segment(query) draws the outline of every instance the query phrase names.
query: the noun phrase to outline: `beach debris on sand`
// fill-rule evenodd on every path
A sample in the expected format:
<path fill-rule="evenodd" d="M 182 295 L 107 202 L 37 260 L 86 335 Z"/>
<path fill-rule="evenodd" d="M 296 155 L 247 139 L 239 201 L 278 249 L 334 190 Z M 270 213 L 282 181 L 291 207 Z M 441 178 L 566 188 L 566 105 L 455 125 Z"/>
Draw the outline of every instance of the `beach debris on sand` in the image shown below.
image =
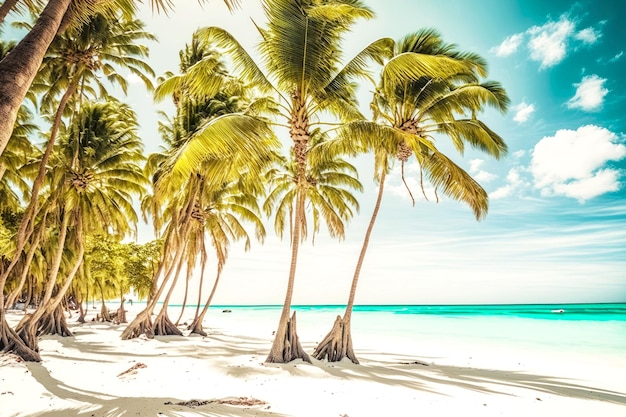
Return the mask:
<path fill-rule="evenodd" d="M 267 403 L 261 400 L 255 398 L 243 397 L 239 397 L 237 398 L 230 398 L 210 400 L 198 400 L 192 399 L 192 400 L 175 403 L 169 402 L 163 403 L 166 405 L 178 405 L 185 406 L 193 408 L 210 404 L 224 404 L 228 405 L 249 407 L 251 406 L 266 405 Z"/>
<path fill-rule="evenodd" d="M 427 363 L 418 361 L 413 361 L 411 362 L 400 362 L 400 364 L 405 365 L 416 365 L 427 366 L 431 366 Z"/>
<path fill-rule="evenodd" d="M 138 369 L 145 368 L 148 366 L 142 363 L 138 362 L 130 368 L 123 372 L 117 375 L 119 377 L 123 377 L 121 376 L 136 374 Z"/>

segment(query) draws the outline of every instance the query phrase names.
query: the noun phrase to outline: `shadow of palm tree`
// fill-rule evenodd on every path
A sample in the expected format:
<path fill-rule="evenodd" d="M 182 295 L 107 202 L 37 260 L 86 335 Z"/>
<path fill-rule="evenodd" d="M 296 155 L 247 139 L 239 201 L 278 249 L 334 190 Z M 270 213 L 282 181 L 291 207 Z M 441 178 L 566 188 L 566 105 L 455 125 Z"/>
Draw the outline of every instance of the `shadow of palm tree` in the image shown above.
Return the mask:
<path fill-rule="evenodd" d="M 49 371 L 41 363 L 27 363 L 26 365 L 34 378 L 52 395 L 76 404 L 76 407 L 49 409 L 41 414 L 47 417 L 66 417 L 70 415 L 84 414 L 95 417 L 106 417 L 131 416 L 139 415 L 144 416 L 154 415 L 174 417 L 193 414 L 199 416 L 248 417 L 258 416 L 287 417 L 273 411 L 268 411 L 261 406 L 241 406 L 226 404 L 221 400 L 215 400 L 203 401 L 207 403 L 197 407 L 191 407 L 178 403 L 185 403 L 190 401 L 167 397 L 120 397 L 69 386 L 51 376 Z"/>

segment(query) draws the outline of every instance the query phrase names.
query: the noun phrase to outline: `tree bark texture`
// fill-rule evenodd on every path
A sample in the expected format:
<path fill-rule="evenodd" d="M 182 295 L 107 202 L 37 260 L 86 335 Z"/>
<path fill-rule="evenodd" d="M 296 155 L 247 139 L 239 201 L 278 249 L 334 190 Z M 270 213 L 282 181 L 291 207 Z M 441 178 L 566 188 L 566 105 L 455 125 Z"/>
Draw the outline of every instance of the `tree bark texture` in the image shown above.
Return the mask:
<path fill-rule="evenodd" d="M 267 363 L 287 363 L 297 359 L 301 359 L 307 362 L 311 362 L 309 357 L 304 351 L 301 346 L 297 335 L 296 328 L 295 311 L 290 320 L 289 316 L 293 292 L 300 239 L 300 223 L 302 220 L 304 212 L 304 190 L 300 189 L 298 192 L 295 221 L 295 225 L 292 238 L 292 252 L 289 277 L 284 305 L 282 310 L 278 328 L 269 354 L 266 360 Z"/>
<path fill-rule="evenodd" d="M 58 30 L 71 0 L 49 0 L 47 4 L 31 30 L 0 63 L 0 155 L 2 154 L 12 134 L 18 111 L 26 95 L 41 64 L 47 50 Z"/>
<path fill-rule="evenodd" d="M 358 364 L 359 362 L 353 350 L 351 332 L 351 318 L 358 281 L 376 219 L 381 206 L 382 199 L 384 192 L 384 185 L 386 178 L 386 166 L 384 166 L 381 173 L 378 193 L 376 202 L 364 239 L 362 247 L 354 273 L 347 305 L 345 313 L 343 318 L 338 316 L 331 330 L 316 348 L 312 356 L 320 360 L 328 359 L 329 362 L 334 362 L 341 361 L 344 357 L 348 357 L 353 363 Z"/>

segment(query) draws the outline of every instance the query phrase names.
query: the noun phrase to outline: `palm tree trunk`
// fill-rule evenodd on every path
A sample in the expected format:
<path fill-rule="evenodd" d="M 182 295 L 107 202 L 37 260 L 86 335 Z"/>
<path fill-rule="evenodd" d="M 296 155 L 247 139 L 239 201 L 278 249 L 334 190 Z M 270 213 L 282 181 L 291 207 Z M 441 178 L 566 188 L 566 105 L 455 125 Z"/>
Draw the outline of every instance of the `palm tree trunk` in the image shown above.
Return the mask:
<path fill-rule="evenodd" d="M 16 5 L 19 1 L 20 0 L 5 0 L 3 4 L 0 7 L 0 24 L 1 26 L 4 21 L 6 17 Z"/>
<path fill-rule="evenodd" d="M 49 0 L 34 26 L 29 32 L 0 63 L 0 155 L 2 155 L 12 133 L 18 110 L 24 99 L 41 64 L 47 49 L 57 33 L 71 0 Z"/>
<path fill-rule="evenodd" d="M 207 336 L 207 333 L 203 329 L 202 323 L 210 305 L 211 305 L 212 300 L 218 286 L 221 275 L 222 269 L 222 265 L 219 265 L 215 281 L 213 287 L 200 315 L 197 315 L 192 323 L 188 328 L 188 330 L 191 330 L 191 333 L 199 334 L 203 336 Z"/>
<path fill-rule="evenodd" d="M 375 222 L 381 205 L 384 189 L 384 185 L 386 174 L 386 167 L 384 167 L 381 174 L 377 199 L 365 236 L 354 274 L 346 310 L 343 318 L 337 316 L 336 320 L 331 330 L 316 348 L 313 354 L 314 357 L 321 360 L 328 358 L 328 362 L 334 362 L 341 361 L 344 357 L 348 357 L 353 363 L 358 364 L 359 362 L 353 350 L 351 331 L 351 317 L 353 309 L 358 280 Z"/>
<path fill-rule="evenodd" d="M 46 220 L 47 216 L 47 211 L 41 221 L 39 233 L 36 234 L 35 239 L 31 242 L 31 246 L 27 254 L 22 271 L 20 281 L 18 285 L 12 292 L 8 294 L 5 304 L 5 309 L 12 305 L 21 292 L 28 276 L 28 274 L 30 271 L 30 266 L 35 253 L 39 246 L 41 240 L 45 231 Z"/>
<path fill-rule="evenodd" d="M 167 311 L 169 303 L 177 282 L 184 263 L 182 254 L 183 255 L 186 251 L 184 247 L 179 248 L 180 256 L 177 253 L 177 258 L 178 260 L 174 277 L 169 290 L 164 300 L 160 311 L 154 321 L 154 335 L 160 335 L 164 336 L 171 335 L 182 335 L 182 333 L 169 318 Z"/>
<path fill-rule="evenodd" d="M 60 126 L 63 113 L 69 99 L 75 91 L 76 87 L 73 82 L 63 95 L 59 104 L 51 130 L 50 137 L 40 163 L 37 176 L 33 183 L 29 204 L 26 209 L 18 230 L 17 235 L 16 249 L 12 261 L 0 277 L 0 291 L 3 290 L 7 279 L 10 273 L 19 260 L 27 240 L 32 233 L 38 209 L 38 198 L 40 190 L 44 183 L 47 165 L 53 150 L 56 139 Z M 0 82 L 0 90 L 2 88 Z"/>
<path fill-rule="evenodd" d="M 59 289 L 55 297 L 45 307 L 45 312 L 40 320 L 38 334 L 59 334 L 64 337 L 72 335 L 63 314 L 58 315 L 58 308 L 65 298 L 66 294 L 70 287 L 73 280 L 83 263 L 84 249 L 82 234 L 82 220 L 79 215 L 76 231 L 78 238 L 78 252 L 74 266 L 69 272 L 63 284 Z M 53 319 L 54 326 L 46 322 Z"/>
<path fill-rule="evenodd" d="M 63 255 L 70 217 L 70 213 L 63 213 L 63 218 L 61 223 L 56 252 L 49 270 L 46 287 L 43 297 L 37 309 L 33 314 L 27 315 L 20 322 L 16 328 L 16 330 L 26 345 L 33 350 L 38 351 L 37 334 L 40 319 L 46 312 L 49 302 L 52 298 L 52 294 L 58 275 L 59 270 Z"/>
<path fill-rule="evenodd" d="M 196 310 L 194 318 L 194 324 L 198 320 L 199 316 L 200 307 L 202 299 L 202 291 L 205 273 L 207 258 L 207 254 L 205 246 L 204 239 L 202 241 L 202 247 L 201 252 L 202 250 L 201 263 L 201 272 L 200 276 L 198 292 L 198 296 Z"/>
<path fill-rule="evenodd" d="M 287 363 L 299 358 L 307 362 L 311 362 L 309 357 L 302 348 L 296 330 L 296 312 L 290 319 L 289 317 L 294 285 L 298 253 L 299 248 L 301 223 L 304 215 L 304 189 L 299 189 L 297 198 L 295 222 L 292 239 L 292 251 L 289 276 L 285 299 L 278 326 L 272 347 L 266 361 L 268 363 Z"/>
<path fill-rule="evenodd" d="M 154 279 L 155 281 L 165 268 L 170 252 L 180 246 L 180 250 L 176 250 L 175 258 L 167 268 L 166 273 L 160 286 L 156 289 L 154 282 L 151 290 L 151 294 L 145 309 L 138 314 L 122 333 L 121 338 L 126 340 L 138 337 L 143 334 L 152 339 L 155 334 L 153 324 L 151 318 L 152 313 L 171 276 L 174 269 L 181 260 L 184 251 L 182 248 L 189 232 L 191 222 L 190 221 L 198 191 L 196 187 L 192 192 L 185 208 L 183 217 L 179 223 L 181 226 L 178 234 L 174 229 L 170 229 L 166 241 L 162 256 L 163 258 L 155 275 Z"/>
<path fill-rule="evenodd" d="M 186 272 L 185 289 L 181 310 L 179 316 L 176 321 L 175 325 L 178 326 L 180 321 L 182 318 L 185 310 L 188 297 L 189 288 L 189 284 L 192 274 L 193 270 L 194 269 L 189 267 L 189 264 Z"/>

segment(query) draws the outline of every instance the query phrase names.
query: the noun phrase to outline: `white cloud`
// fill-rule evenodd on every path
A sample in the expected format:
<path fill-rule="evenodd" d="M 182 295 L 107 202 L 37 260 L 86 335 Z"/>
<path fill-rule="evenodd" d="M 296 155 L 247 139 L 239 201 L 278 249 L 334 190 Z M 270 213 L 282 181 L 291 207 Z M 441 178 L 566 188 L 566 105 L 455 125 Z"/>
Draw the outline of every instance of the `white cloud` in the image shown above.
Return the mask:
<path fill-rule="evenodd" d="M 622 50 L 612 58 L 608 61 L 611 63 L 612 63 L 616 62 L 620 60 L 624 54 L 624 51 Z"/>
<path fill-rule="evenodd" d="M 579 40 L 586 44 L 590 45 L 596 43 L 602 34 L 594 29 L 595 28 L 590 27 L 579 31 L 574 35 L 575 39 Z"/>
<path fill-rule="evenodd" d="M 561 195 L 574 198 L 583 201 L 605 193 L 618 190 L 620 172 L 614 169 L 605 168 L 606 162 L 622 160 L 626 155 L 626 146 L 620 143 L 617 135 L 607 129 L 592 125 L 587 125 L 575 130 L 558 130 L 554 136 L 542 138 L 536 145 L 532 153 L 530 172 L 534 175 L 535 187 L 540 189 L 543 195 Z"/>
<path fill-rule="evenodd" d="M 512 155 L 515 159 L 520 159 L 526 155 L 526 151 L 524 150 L 517 150 L 519 151 L 515 151 Z"/>
<path fill-rule="evenodd" d="M 534 104 L 527 104 L 524 100 L 523 102 L 513 107 L 513 110 L 516 112 L 513 118 L 513 120 L 521 124 L 529 120 L 530 116 L 534 113 L 535 109 Z"/>
<path fill-rule="evenodd" d="M 607 192 L 618 191 L 620 186 L 619 179 L 619 172 L 611 169 L 606 169 L 596 172 L 593 176 L 573 181 L 567 183 L 555 184 L 554 189 L 555 194 L 562 195 L 576 199 L 582 202 L 590 199 Z"/>
<path fill-rule="evenodd" d="M 594 74 L 592 75 L 583 77 L 582 81 L 577 84 L 573 84 L 577 87 L 576 92 L 574 97 L 570 99 L 567 103 L 568 108 L 578 108 L 585 111 L 594 111 L 598 110 L 602 107 L 604 98 L 609 91 L 608 89 L 604 88 L 604 84 L 607 80 Z"/>
<path fill-rule="evenodd" d="M 470 161 L 470 166 L 469 171 L 470 173 L 474 173 L 480 170 L 481 165 L 484 163 L 484 160 L 480 159 L 473 159 L 471 160 Z"/>
<path fill-rule="evenodd" d="M 481 167 L 485 160 L 479 159 L 470 160 L 470 165 L 469 172 L 475 180 L 479 182 L 479 183 L 483 183 L 492 181 L 497 178 L 497 175 L 491 173 L 483 170 L 482 171 Z"/>
<path fill-rule="evenodd" d="M 516 34 L 512 35 L 507 38 L 498 46 L 491 49 L 497 56 L 504 57 L 508 56 L 516 52 L 521 44 L 523 39 L 523 33 L 519 33 L 521 34 Z"/>
<path fill-rule="evenodd" d="M 531 59 L 541 62 L 541 67 L 545 68 L 553 66 L 562 61 L 566 55 L 568 38 L 572 36 L 575 28 L 575 23 L 564 16 L 557 22 L 549 22 L 541 26 L 535 26 L 529 29 L 530 40 L 528 44 L 531 55 Z"/>
<path fill-rule="evenodd" d="M 527 46 L 531 59 L 540 63 L 541 68 L 552 67 L 565 59 L 572 46 L 596 44 L 602 35 L 601 31 L 592 27 L 576 30 L 577 21 L 576 17 L 570 18 L 567 14 L 563 14 L 558 21 L 549 21 L 541 25 L 533 26 L 523 32 L 511 35 L 504 40 L 500 45 L 493 47 L 490 51 L 501 57 L 509 56 L 521 49 L 524 39 L 528 39 Z M 599 22 L 601 26 L 605 22 Z"/>
<path fill-rule="evenodd" d="M 509 172 L 506 178 L 507 180 L 507 184 L 488 194 L 490 199 L 499 199 L 507 197 L 512 195 L 518 190 L 527 186 L 527 183 L 522 178 L 520 174 L 521 167 L 513 167 Z"/>

